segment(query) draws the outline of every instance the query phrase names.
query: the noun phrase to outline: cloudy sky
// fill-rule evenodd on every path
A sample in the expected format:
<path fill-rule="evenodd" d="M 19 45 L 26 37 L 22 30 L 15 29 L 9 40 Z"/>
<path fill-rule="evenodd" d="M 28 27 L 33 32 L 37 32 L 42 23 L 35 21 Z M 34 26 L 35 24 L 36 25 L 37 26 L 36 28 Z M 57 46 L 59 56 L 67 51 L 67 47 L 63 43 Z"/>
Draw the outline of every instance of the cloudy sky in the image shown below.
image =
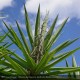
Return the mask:
<path fill-rule="evenodd" d="M 43 18 L 48 10 L 49 12 L 49 26 L 51 23 L 53 19 L 54 21 L 54 17 L 55 18 L 57 14 L 59 14 L 59 18 L 57 24 L 57 26 L 60 25 L 65 18 L 69 17 L 69 19 L 66 25 L 63 30 L 62 35 L 55 45 L 57 45 L 64 41 L 69 39 L 73 39 L 79 37 L 80 37 L 80 7 L 79 9 L 80 4 L 80 0 L 0 0 L 0 14 L 1 12 L 0 17 L 0 32 L 2 27 L 3 27 L 2 20 L 3 20 L 9 24 L 12 24 L 15 29 L 16 29 L 15 20 L 19 21 L 20 24 L 24 31 L 25 31 L 24 17 L 24 13 L 23 6 L 25 3 L 26 7 L 26 8 L 28 12 L 32 26 L 33 31 L 34 31 L 34 27 L 35 21 L 34 21 L 36 16 L 37 10 L 40 3 L 41 9 L 41 15 Z M 80 38 L 78 41 L 73 44 L 73 45 L 66 49 L 67 50 L 74 49 L 76 47 L 80 46 Z M 77 51 L 75 54 L 75 56 L 77 60 L 77 62 L 79 62 L 80 52 L 80 51 Z M 71 59 L 72 58 L 68 59 L 71 60 Z M 79 63 L 78 65 L 80 65 Z"/>

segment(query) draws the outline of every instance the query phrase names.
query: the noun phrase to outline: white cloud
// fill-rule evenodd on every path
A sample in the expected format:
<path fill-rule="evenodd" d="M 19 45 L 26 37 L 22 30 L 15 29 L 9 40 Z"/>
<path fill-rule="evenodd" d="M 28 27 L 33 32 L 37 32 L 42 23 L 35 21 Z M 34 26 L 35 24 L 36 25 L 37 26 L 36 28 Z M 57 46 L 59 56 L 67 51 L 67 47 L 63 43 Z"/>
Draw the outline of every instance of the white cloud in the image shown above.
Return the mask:
<path fill-rule="evenodd" d="M 11 6 L 12 6 L 12 4 L 13 0 L 0 0 L 0 10 L 1 10 L 6 7 Z"/>
<path fill-rule="evenodd" d="M 41 8 L 41 14 L 44 15 L 45 15 L 47 10 L 48 12 L 49 10 L 50 18 L 54 18 L 58 13 L 59 15 L 59 19 L 62 20 L 67 17 L 70 17 L 70 20 L 72 18 L 76 18 L 80 19 L 80 7 L 79 9 L 80 5 L 80 0 L 27 0 L 26 3 L 26 7 L 28 12 L 32 13 L 36 13 L 40 2 Z"/>

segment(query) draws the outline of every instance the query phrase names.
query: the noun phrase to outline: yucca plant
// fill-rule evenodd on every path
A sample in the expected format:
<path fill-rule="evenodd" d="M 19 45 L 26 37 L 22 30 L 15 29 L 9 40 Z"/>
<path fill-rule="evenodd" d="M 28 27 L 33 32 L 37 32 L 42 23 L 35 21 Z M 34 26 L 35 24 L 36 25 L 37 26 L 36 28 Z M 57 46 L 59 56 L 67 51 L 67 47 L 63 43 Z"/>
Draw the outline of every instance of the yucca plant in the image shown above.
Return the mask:
<path fill-rule="evenodd" d="M 2 64 L 3 63 L 4 64 L 2 61 L 4 58 L 2 58 L 10 52 L 6 52 L 8 47 L 11 45 L 7 43 L 9 42 L 5 41 L 4 41 L 7 36 L 8 33 L 2 35 L 1 33 L 0 38 L 0 64 Z M 1 69 L 2 71 L 5 67 L 1 65 L 0 66 L 0 76 L 1 74 Z"/>
<path fill-rule="evenodd" d="M 5 49 L 9 47 L 11 45 L 7 43 L 9 42 L 5 41 L 7 42 L 4 41 L 8 34 L 8 33 L 4 34 L 1 34 L 0 37 L 0 59 L 4 57 L 3 56 L 7 55 L 5 53 L 4 55 L 1 51 L 5 48 Z"/>
<path fill-rule="evenodd" d="M 70 78 L 79 79 L 80 77 L 79 78 L 80 74 L 80 71 L 76 71 L 75 69 L 76 72 L 73 71 L 73 72 L 68 73 L 68 77 Z M 77 64 L 76 59 L 74 55 L 72 55 L 72 67 L 74 68 L 75 67 L 79 67 Z M 69 63 L 66 59 L 65 61 L 66 63 L 66 67 L 70 67 Z"/>
<path fill-rule="evenodd" d="M 0 64 L 4 66 L 5 67 L 7 68 L 2 69 L 0 72 L 1 73 L 5 75 L 12 75 L 16 76 L 20 75 L 25 76 L 36 76 L 40 75 L 47 76 L 45 75 L 51 76 L 56 75 L 58 76 L 59 74 L 63 74 L 72 72 L 76 70 L 76 71 L 80 70 L 80 67 L 55 67 L 55 65 L 62 61 L 63 60 L 64 60 L 69 56 L 74 53 L 78 50 L 80 49 L 80 47 L 76 48 L 73 50 L 62 53 L 57 53 L 61 51 L 79 39 L 80 38 L 77 38 L 73 40 L 68 40 L 64 42 L 58 46 L 54 48 L 51 51 L 51 48 L 55 43 L 58 39 L 58 38 L 60 35 L 60 34 L 68 19 L 68 18 L 63 21 L 63 22 L 55 32 L 54 33 L 55 26 L 57 22 L 58 16 L 55 18 L 49 30 L 48 31 L 47 33 L 46 30 L 48 22 L 48 13 L 45 17 L 43 21 L 42 25 L 40 25 L 40 6 L 39 6 L 36 19 L 35 27 L 35 31 L 34 35 L 33 35 L 29 19 L 27 11 L 24 5 L 25 15 L 26 31 L 29 38 L 30 45 L 29 45 L 27 40 L 26 39 L 24 34 L 23 33 L 21 28 L 20 27 L 19 23 L 16 21 L 17 26 L 19 33 L 19 34 L 16 33 L 11 25 L 9 27 L 3 20 L 3 22 L 5 25 L 9 33 L 8 35 L 7 35 L 12 42 L 14 44 L 18 47 L 21 52 L 22 50 L 22 53 L 24 57 L 25 58 L 23 58 L 16 53 L 17 52 L 11 51 L 11 50 L 7 48 L 6 51 L 7 52 L 9 53 L 7 55 L 3 57 L 5 59 L 1 59 Z M 20 33 L 20 37 L 18 36 Z M 4 52 L 3 54 L 5 54 Z"/>

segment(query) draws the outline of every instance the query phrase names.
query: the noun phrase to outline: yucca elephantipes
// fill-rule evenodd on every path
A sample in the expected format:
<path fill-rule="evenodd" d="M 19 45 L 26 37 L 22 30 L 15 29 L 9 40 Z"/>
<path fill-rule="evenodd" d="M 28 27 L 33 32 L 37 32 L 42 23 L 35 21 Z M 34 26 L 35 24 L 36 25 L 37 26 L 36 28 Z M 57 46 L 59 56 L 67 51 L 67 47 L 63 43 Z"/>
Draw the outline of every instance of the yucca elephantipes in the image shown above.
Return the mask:
<path fill-rule="evenodd" d="M 25 24 L 26 26 L 25 35 L 21 28 L 17 20 L 16 22 L 18 30 L 19 33 L 17 34 L 11 25 L 9 27 L 3 20 L 3 22 L 5 25 L 8 31 L 8 33 L 7 35 L 10 40 L 7 41 L 11 41 L 14 45 L 16 45 L 18 49 L 19 49 L 21 53 L 24 57 L 19 56 L 16 51 L 12 51 L 11 49 L 7 48 L 5 49 L 8 54 L 7 53 L 5 57 L 4 55 L 2 60 L 1 58 L 1 62 L 3 62 L 4 63 L 0 63 L 0 65 L 4 66 L 2 70 L 1 69 L 0 73 L 2 73 L 6 75 L 23 75 L 27 76 L 32 75 L 45 75 L 43 76 L 48 75 L 48 76 L 51 75 L 56 75 L 58 76 L 59 74 L 63 74 L 71 72 L 80 70 L 80 67 L 73 67 L 75 68 L 69 67 L 55 67 L 56 63 L 57 64 L 69 56 L 74 53 L 78 50 L 80 49 L 80 47 L 76 48 L 72 50 L 68 51 L 62 53 L 61 51 L 63 50 L 63 52 L 65 48 L 69 46 L 73 43 L 79 39 L 80 38 L 78 38 L 71 40 L 67 40 L 64 42 L 60 44 L 56 47 L 53 48 L 52 46 L 53 46 L 60 36 L 61 34 L 61 32 L 66 23 L 68 19 L 68 18 L 63 21 L 61 25 L 59 25 L 58 29 L 55 31 L 54 32 L 55 28 L 58 18 L 58 16 L 57 15 L 53 22 L 51 26 L 50 26 L 48 31 L 46 32 L 47 27 L 48 23 L 48 12 L 46 15 L 44 19 L 42 25 L 40 22 L 40 6 L 39 6 L 37 14 L 35 26 L 35 31 L 33 36 L 32 29 L 28 15 L 27 11 L 24 5 L 25 15 Z M 26 32 L 28 36 L 28 41 L 25 37 L 25 36 Z M 0 50 L 3 54 L 5 54 L 4 51 Z M 5 66 L 6 68 L 8 70 L 5 70 Z M 5 32 L 6 34 L 6 31 Z M 18 36 L 19 35 L 21 36 Z"/>

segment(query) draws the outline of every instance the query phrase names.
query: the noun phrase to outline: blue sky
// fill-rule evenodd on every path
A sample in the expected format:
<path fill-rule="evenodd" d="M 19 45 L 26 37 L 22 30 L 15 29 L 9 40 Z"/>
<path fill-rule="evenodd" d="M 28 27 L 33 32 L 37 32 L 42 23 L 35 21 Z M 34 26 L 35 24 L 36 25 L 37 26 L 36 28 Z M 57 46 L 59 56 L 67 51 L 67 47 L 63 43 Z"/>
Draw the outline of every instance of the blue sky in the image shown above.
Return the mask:
<path fill-rule="evenodd" d="M 65 18 L 69 17 L 69 19 L 67 23 L 62 32 L 62 35 L 56 43 L 55 46 L 56 46 L 62 42 L 69 39 L 73 39 L 79 37 L 80 37 L 80 11 L 79 7 L 80 1 L 78 0 L 3 0 L 1 1 L 0 2 L 0 12 L 1 12 L 5 13 L 1 16 L 5 16 L 4 17 L 1 17 L 0 20 L 0 26 L 1 26 L 0 28 L 2 28 L 3 27 L 5 29 L 3 26 L 2 21 L 2 19 L 9 24 L 12 24 L 15 29 L 16 29 L 15 20 L 18 20 L 23 30 L 25 31 L 24 16 L 23 6 L 25 3 L 28 12 L 29 14 L 30 19 L 32 24 L 32 28 L 34 32 L 34 20 L 36 16 L 37 9 L 40 2 L 41 8 L 41 16 L 44 16 L 46 13 L 46 11 L 49 11 L 49 26 L 51 23 L 53 19 L 54 21 L 54 19 L 58 13 L 59 15 L 59 19 L 57 25 L 57 26 L 61 24 L 61 23 Z M 79 46 L 80 46 L 80 39 L 68 48 L 66 50 L 74 49 L 75 48 Z M 80 67 L 80 61 L 79 63 L 80 57 L 80 51 L 78 51 L 75 53 L 76 61 L 77 59 L 77 63 Z M 57 65 L 62 66 L 65 65 L 61 63 Z M 70 58 L 69 56 L 68 61 L 71 62 L 71 57 Z M 3 18 L 5 17 L 6 17 L 7 18 Z M 1 29 L 0 30 L 1 32 Z"/>

